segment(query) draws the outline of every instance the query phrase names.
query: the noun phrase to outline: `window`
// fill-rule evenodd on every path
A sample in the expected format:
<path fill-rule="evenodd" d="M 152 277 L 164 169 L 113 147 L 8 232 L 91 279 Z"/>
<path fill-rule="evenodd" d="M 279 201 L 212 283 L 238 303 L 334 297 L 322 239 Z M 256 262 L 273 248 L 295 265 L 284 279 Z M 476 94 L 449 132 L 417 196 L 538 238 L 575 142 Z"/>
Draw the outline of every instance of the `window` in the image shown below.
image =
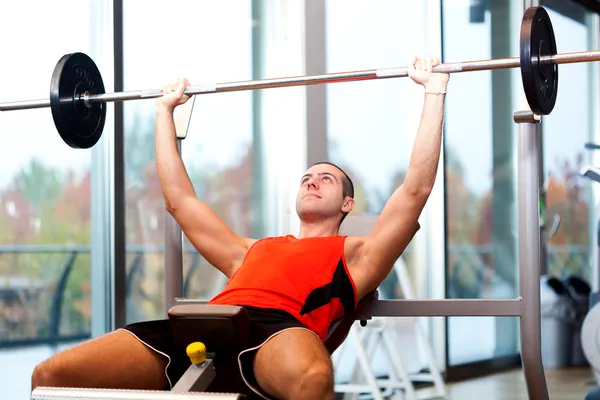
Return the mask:
<path fill-rule="evenodd" d="M 0 114 L 0 127 L 3 143 L 0 147 L 0 365 L 7 366 L 0 375 L 0 384 L 4 398 L 29 398 L 31 377 L 35 365 L 62 349 L 73 345 L 90 336 L 92 315 L 91 298 L 91 254 L 97 250 L 91 240 L 91 199 L 90 190 L 92 151 L 72 149 L 63 142 L 56 130 L 49 108 L 6 112 Z M 64 54 L 78 51 L 88 54 L 98 63 L 102 62 L 92 45 L 92 36 L 102 36 L 107 27 L 97 24 L 91 29 L 80 29 L 73 35 L 73 20 L 80 21 L 80 27 L 85 27 L 93 17 L 93 6 L 87 1 L 70 1 L 62 2 L 60 7 L 48 2 L 37 2 L 33 13 L 31 2 L 3 3 L 0 12 L 8 16 L 0 26 L 0 34 L 7 39 L 3 45 L 4 60 L 0 80 L 1 102 L 44 98 L 48 98 L 50 78 L 55 65 Z"/>
<path fill-rule="evenodd" d="M 423 100 L 423 89 L 408 78 L 331 84 L 326 86 L 326 124 L 309 123 L 309 127 L 323 125 L 326 131 L 308 133 L 326 135 L 326 151 L 317 148 L 308 150 L 327 155 L 328 159 L 345 170 L 353 181 L 355 189 L 355 209 L 350 215 L 379 215 L 392 194 L 404 180 L 421 116 Z M 427 28 L 431 10 L 426 9 L 432 1 L 379 1 L 377 7 L 364 7 L 357 1 L 325 1 L 325 22 L 326 72 L 331 73 L 403 66 L 414 54 L 421 55 L 424 48 L 433 49 L 439 41 L 439 36 L 431 35 Z M 416 296 L 425 299 L 430 295 L 427 266 L 428 230 L 430 226 L 421 218 L 422 228 L 401 256 Z M 378 288 L 380 298 L 403 298 L 402 289 L 395 268 Z M 336 383 L 353 382 L 352 362 L 341 362 L 336 365 Z M 426 359 L 416 349 L 410 367 L 415 372 L 426 366 Z M 386 374 L 385 359 L 379 351 L 373 356 L 374 366 L 378 374 Z M 408 341 L 405 345 L 419 348 L 423 343 Z M 345 349 L 344 358 L 355 352 L 351 347 Z M 397 263 L 396 268 L 401 268 L 403 263 Z"/>
<path fill-rule="evenodd" d="M 329 158 L 347 172 L 353 181 L 355 188 L 355 208 L 351 215 L 379 214 L 395 189 L 403 182 L 420 118 L 422 101 L 422 89 L 409 79 L 383 80 L 333 84 L 327 86 L 327 151 Z M 327 1 L 326 6 L 326 72 L 338 72 L 401 66 L 417 51 L 421 52 L 420 42 L 407 43 L 406 37 L 412 34 L 425 35 L 423 18 L 426 1 L 412 1 L 408 11 L 406 2 L 383 1 L 378 7 L 351 7 L 347 1 Z M 393 271 L 379 289 L 383 297 L 396 298 L 400 295 L 397 277 Z M 413 240 L 403 256 L 409 270 L 417 266 Z"/>
<path fill-rule="evenodd" d="M 501 70 L 454 75 L 451 80 L 452 87 L 461 87 L 448 97 L 446 131 L 447 266 L 447 296 L 457 298 L 511 298 L 518 295 L 518 238 L 516 198 L 516 128 L 511 117 L 521 104 L 522 84 L 519 70 Z M 590 243 L 590 185 L 578 176 L 580 166 L 588 157 L 583 144 L 591 137 L 592 71 L 587 64 L 573 64 L 560 68 L 558 100 L 552 114 L 543 117 L 543 168 L 547 193 L 545 218 L 549 227 L 555 214 L 560 216 L 561 224 L 555 236 L 549 239 L 547 260 L 541 267 L 561 279 L 572 273 L 587 279 L 589 275 Z M 462 2 L 444 1 L 444 58 L 448 61 L 458 61 L 519 56 L 518 35 L 524 9 L 521 2 L 487 2 L 489 8 L 470 7 Z M 495 364 L 502 358 L 508 363 L 516 363 L 519 349 L 518 322 L 516 318 L 475 317 L 448 318 L 448 376 L 452 376 L 454 367 L 493 360 Z M 552 20 L 559 52 L 581 51 L 590 49 L 590 13 L 570 2 L 551 0 L 543 3 Z"/>
<path fill-rule="evenodd" d="M 546 193 L 546 214 L 547 224 L 551 225 L 555 217 L 560 216 L 560 225 L 555 235 L 548 239 L 547 273 L 561 279 L 574 275 L 589 281 L 591 277 L 591 245 L 594 241 L 590 235 L 592 231 L 593 206 L 590 207 L 592 183 L 579 175 L 581 167 L 591 159 L 591 155 L 583 147 L 593 136 L 591 99 L 592 71 L 588 63 L 561 65 L 559 69 L 559 94 L 553 113 L 543 118 L 544 154 L 544 170 Z M 589 20 L 591 16 L 583 8 L 573 6 L 575 13 L 563 14 L 547 7 L 554 29 L 559 53 L 591 50 Z M 551 2 L 550 7 L 555 7 L 560 11 L 562 2 Z"/>
<path fill-rule="evenodd" d="M 124 78 L 126 90 L 159 87 L 179 77 L 186 77 L 194 84 L 252 79 L 252 15 L 251 2 L 228 1 L 206 2 L 183 0 L 155 4 L 140 14 L 140 2 L 124 1 Z M 252 199 L 256 184 L 254 177 L 252 91 L 205 95 L 196 97 L 187 137 L 182 143 L 182 157 L 198 197 L 212 208 L 223 221 L 238 234 L 251 236 L 261 221 L 255 219 Z M 127 323 L 164 317 L 164 201 L 156 172 L 154 134 L 155 100 L 125 103 L 125 156 L 127 275 Z M 226 283 L 226 277 L 201 258 L 186 238 L 184 245 L 184 280 L 186 297 L 208 299 L 218 293 Z M 194 24 L 181 23 L 181 14 L 194 16 Z M 227 15 L 226 19 L 214 18 L 215 15 Z M 155 21 L 162 21 L 159 30 Z"/>
<path fill-rule="evenodd" d="M 515 110 L 513 101 L 516 85 L 521 85 L 520 77 L 511 70 L 501 70 L 453 74 L 450 80 L 446 111 L 445 136 L 446 222 L 446 294 L 448 298 L 513 298 L 518 294 L 517 244 L 516 171 L 514 167 L 516 146 L 512 114 Z M 518 54 L 518 36 L 522 7 L 521 2 L 488 2 L 490 9 L 471 7 L 466 2 L 442 1 L 444 61 L 449 62 L 508 57 Z M 518 342 L 517 320 L 513 318 L 475 317 L 449 317 L 447 321 L 447 361 L 449 377 L 454 366 L 516 354 Z"/>

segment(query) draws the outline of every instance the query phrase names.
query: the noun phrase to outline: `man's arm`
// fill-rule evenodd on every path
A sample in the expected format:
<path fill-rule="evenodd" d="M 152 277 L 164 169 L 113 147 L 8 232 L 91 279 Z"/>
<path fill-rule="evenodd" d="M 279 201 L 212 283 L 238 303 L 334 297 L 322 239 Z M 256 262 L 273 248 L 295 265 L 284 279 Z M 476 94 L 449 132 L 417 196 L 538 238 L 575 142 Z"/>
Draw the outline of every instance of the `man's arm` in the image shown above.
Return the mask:
<path fill-rule="evenodd" d="M 374 290 L 386 278 L 394 264 L 419 228 L 418 219 L 428 199 L 434 184 L 441 150 L 444 104 L 448 74 L 430 73 L 432 66 L 439 64 L 439 60 L 433 58 L 428 65 L 425 60 L 415 59 L 409 68 L 412 79 L 425 86 L 424 103 L 419 128 L 414 142 L 407 174 L 403 184 L 395 190 L 383 209 L 370 234 L 364 240 L 357 264 L 360 265 L 358 273 L 362 278 L 364 292 Z"/>
<path fill-rule="evenodd" d="M 178 151 L 173 116 L 174 108 L 189 99 L 182 94 L 189 82 L 180 80 L 174 90 L 168 87 L 163 90 L 166 94 L 157 101 L 156 110 L 156 159 L 158 176 L 167 211 L 174 217 L 181 227 L 183 232 L 194 246 L 206 260 L 229 277 L 242 262 L 249 248 L 254 241 L 236 234 L 204 203 L 197 198 L 191 181 Z"/>

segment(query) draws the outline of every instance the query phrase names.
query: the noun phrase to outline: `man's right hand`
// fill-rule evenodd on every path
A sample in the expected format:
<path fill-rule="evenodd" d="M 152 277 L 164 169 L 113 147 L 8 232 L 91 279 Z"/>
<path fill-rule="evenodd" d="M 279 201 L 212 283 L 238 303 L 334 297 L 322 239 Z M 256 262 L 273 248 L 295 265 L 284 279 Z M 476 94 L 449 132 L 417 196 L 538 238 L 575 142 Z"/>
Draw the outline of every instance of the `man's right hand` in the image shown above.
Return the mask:
<path fill-rule="evenodd" d="M 449 80 L 449 73 L 436 73 L 432 72 L 432 68 L 442 63 L 438 57 L 424 56 L 420 57 L 414 56 L 407 65 L 409 77 L 415 82 L 425 87 L 426 91 L 437 93 L 445 93 L 447 84 Z"/>
<path fill-rule="evenodd" d="M 157 109 L 163 110 L 172 113 L 175 107 L 179 105 L 183 104 L 191 97 L 184 94 L 185 88 L 191 84 L 186 78 L 179 78 L 178 80 L 169 84 L 164 86 L 162 90 L 163 95 L 156 100 Z"/>

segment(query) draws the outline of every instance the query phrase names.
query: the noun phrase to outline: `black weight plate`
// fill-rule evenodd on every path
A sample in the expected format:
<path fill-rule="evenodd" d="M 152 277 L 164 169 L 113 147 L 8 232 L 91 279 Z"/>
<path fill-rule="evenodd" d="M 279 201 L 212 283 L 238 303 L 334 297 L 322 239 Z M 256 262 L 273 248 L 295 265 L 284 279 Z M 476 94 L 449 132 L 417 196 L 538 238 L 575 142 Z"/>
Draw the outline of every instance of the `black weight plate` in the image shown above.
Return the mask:
<path fill-rule="evenodd" d="M 543 7 L 529 7 L 525 12 L 522 22 L 520 36 L 520 58 L 521 74 L 526 97 L 531 110 L 538 115 L 547 115 L 554 109 L 558 92 L 558 64 L 540 61 L 540 57 L 558 54 L 552 25 L 549 15 Z"/>
<path fill-rule="evenodd" d="M 105 122 L 106 114 L 106 102 L 96 103 L 86 106 L 81 97 L 84 93 L 95 94 L 104 94 L 105 90 L 100 72 L 92 59 L 83 53 L 72 53 L 64 56 L 60 59 L 55 68 L 52 77 L 50 91 L 50 105 L 55 125 L 63 140 L 71 147 L 81 149 L 86 149 L 94 146 L 101 137 Z"/>

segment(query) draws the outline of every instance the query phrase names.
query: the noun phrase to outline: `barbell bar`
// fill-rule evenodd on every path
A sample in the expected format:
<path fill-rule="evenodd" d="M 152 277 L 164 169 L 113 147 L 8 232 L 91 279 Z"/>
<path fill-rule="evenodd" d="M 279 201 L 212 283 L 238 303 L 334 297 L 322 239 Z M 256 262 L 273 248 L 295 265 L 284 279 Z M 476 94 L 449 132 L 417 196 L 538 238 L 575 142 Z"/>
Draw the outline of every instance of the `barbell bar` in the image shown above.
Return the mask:
<path fill-rule="evenodd" d="M 73 148 L 91 148 L 100 139 L 106 116 L 106 103 L 156 98 L 163 96 L 160 89 L 105 93 L 101 74 L 93 60 L 83 53 L 73 53 L 62 56 L 54 69 L 51 81 L 49 99 L 0 103 L 0 111 L 10 111 L 50 107 L 57 130 L 65 142 Z M 600 61 L 600 50 L 557 54 L 555 37 L 549 15 L 543 7 L 530 7 L 524 13 L 520 34 L 520 57 L 449 63 L 443 63 L 433 68 L 433 72 L 454 73 L 515 68 L 520 68 L 525 94 L 531 110 L 538 115 L 547 115 L 553 110 L 558 92 L 558 64 Z M 408 77 L 408 67 L 400 67 L 376 69 L 306 76 L 299 76 L 258 80 L 191 85 L 185 89 L 185 95 L 195 95 L 286 87 Z"/>
<path fill-rule="evenodd" d="M 408 77 L 408 70 L 406 66 L 388 68 L 363 70 L 357 71 L 305 76 L 300 76 L 210 84 L 190 85 L 185 89 L 184 94 L 191 96 L 205 94 L 264 89 L 297 86 L 304 86 L 356 81 Z M 521 63 L 518 57 L 489 60 L 481 60 L 440 64 L 433 68 L 432 72 L 451 73 L 469 72 L 499 69 L 519 68 Z M 159 89 L 151 89 L 111 93 L 93 94 L 87 92 L 80 95 L 80 100 L 87 104 L 101 103 L 148 99 L 161 97 L 163 92 Z M 541 57 L 540 63 L 563 64 L 600 61 L 600 50 L 596 51 L 565 53 Z M 41 99 L 0 103 L 0 111 L 42 108 L 50 107 L 51 99 Z"/>

